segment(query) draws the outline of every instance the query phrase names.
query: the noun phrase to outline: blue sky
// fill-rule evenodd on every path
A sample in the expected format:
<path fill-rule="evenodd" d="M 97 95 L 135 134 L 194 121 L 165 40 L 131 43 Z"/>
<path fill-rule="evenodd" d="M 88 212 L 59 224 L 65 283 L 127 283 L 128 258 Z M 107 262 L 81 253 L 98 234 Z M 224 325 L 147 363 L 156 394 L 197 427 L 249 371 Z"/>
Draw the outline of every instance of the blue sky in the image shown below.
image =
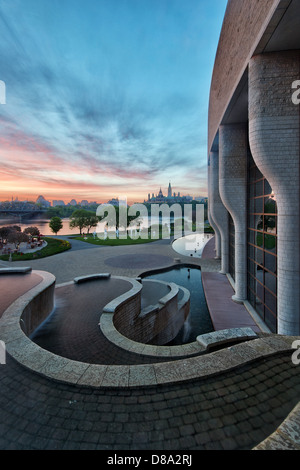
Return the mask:
<path fill-rule="evenodd" d="M 161 185 L 164 193 L 171 180 L 174 191 L 195 196 L 206 194 L 207 123 L 208 101 L 212 70 L 227 0 L 0 0 L 0 79 L 6 83 L 6 104 L 0 106 L 0 175 L 1 181 L 0 200 L 16 197 L 34 199 L 41 193 L 48 199 L 63 199 L 67 202 L 73 197 L 78 200 L 87 199 L 102 202 L 119 195 L 127 195 L 129 201 L 142 201 L 149 192 L 157 193 Z"/>

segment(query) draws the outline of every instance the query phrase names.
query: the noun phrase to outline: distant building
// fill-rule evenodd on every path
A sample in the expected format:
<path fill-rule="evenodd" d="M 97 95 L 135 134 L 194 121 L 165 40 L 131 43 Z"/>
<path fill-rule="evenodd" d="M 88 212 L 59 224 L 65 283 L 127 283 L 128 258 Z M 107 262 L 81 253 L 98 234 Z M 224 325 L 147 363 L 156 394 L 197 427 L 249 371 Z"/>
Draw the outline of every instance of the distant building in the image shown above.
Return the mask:
<path fill-rule="evenodd" d="M 77 201 L 74 199 L 72 199 L 69 204 L 69 205 L 76 206 L 77 205 Z"/>
<path fill-rule="evenodd" d="M 206 203 L 208 199 L 207 197 L 199 196 L 195 197 L 194 196 L 194 200 L 201 203 Z"/>
<path fill-rule="evenodd" d="M 46 208 L 51 206 L 51 202 L 46 200 L 44 197 L 44 196 L 41 195 L 37 198 L 36 203 L 37 204 L 38 204 L 43 207 L 47 207 Z"/>
<path fill-rule="evenodd" d="M 164 195 L 161 188 L 160 188 L 159 192 L 155 197 L 153 192 L 151 197 L 150 198 L 150 193 L 148 193 L 148 200 L 143 202 L 151 203 L 150 204 L 154 203 L 161 204 L 166 203 L 170 204 L 183 202 L 188 203 L 192 201 L 193 197 L 188 195 L 184 196 L 180 196 L 180 192 L 178 192 L 177 196 L 175 192 L 172 193 L 172 187 L 170 182 L 169 184 L 167 194 L 167 196 L 164 196 Z"/>
<path fill-rule="evenodd" d="M 65 206 L 65 204 L 63 200 L 53 200 L 52 203 L 53 207 L 60 206 Z"/>
<path fill-rule="evenodd" d="M 106 203 L 114 206 L 118 206 L 119 204 L 119 199 L 117 198 L 113 198 Z"/>

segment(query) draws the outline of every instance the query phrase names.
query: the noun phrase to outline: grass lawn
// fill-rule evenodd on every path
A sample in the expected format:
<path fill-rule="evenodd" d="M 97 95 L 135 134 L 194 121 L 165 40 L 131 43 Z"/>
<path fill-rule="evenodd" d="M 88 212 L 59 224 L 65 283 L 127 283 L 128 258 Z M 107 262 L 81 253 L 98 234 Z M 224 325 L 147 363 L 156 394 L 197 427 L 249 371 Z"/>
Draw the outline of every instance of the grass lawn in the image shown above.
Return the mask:
<path fill-rule="evenodd" d="M 107 246 L 113 246 L 130 245 L 143 244 L 156 241 L 158 240 L 146 239 L 145 240 L 138 238 L 140 239 L 134 240 L 129 237 L 126 239 L 113 239 L 109 238 L 106 240 L 102 240 L 97 237 L 96 236 L 95 240 L 92 234 L 89 234 L 86 239 L 81 236 L 70 237 L 73 239 L 92 244 L 98 246 L 102 245 Z"/>
<path fill-rule="evenodd" d="M 130 245 L 143 244 L 157 241 L 162 239 L 162 228 L 160 225 L 159 232 L 159 238 L 151 239 L 151 233 L 149 229 L 148 239 L 143 239 L 139 238 L 135 240 L 130 238 L 129 236 L 125 239 L 116 238 L 116 239 L 109 238 L 106 240 L 102 240 L 96 236 L 95 239 L 92 234 L 85 234 L 86 240 L 83 236 L 79 235 L 70 236 L 69 238 L 72 239 L 77 240 L 88 243 L 98 246 L 102 245 L 107 246 L 113 246 Z M 209 228 L 205 228 L 205 233 L 213 233 L 213 231 Z M 171 231 L 170 238 L 175 234 L 172 229 Z"/>
<path fill-rule="evenodd" d="M 15 254 L 12 255 L 12 261 L 26 261 L 31 260 L 38 259 L 54 255 L 65 251 L 71 248 L 70 242 L 63 240 L 56 239 L 44 237 L 42 238 L 47 242 L 47 246 L 38 251 L 33 253 Z M 8 261 L 9 259 L 9 255 L 2 255 L 0 258 L 1 260 Z"/>

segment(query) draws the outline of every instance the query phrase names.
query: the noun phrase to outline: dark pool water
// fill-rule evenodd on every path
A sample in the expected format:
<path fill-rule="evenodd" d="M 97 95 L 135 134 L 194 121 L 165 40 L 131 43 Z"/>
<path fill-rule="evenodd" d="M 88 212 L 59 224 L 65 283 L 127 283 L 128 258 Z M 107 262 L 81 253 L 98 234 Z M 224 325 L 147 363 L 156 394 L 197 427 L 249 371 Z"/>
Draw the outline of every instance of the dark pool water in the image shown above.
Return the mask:
<path fill-rule="evenodd" d="M 142 275 L 143 279 L 156 279 L 169 282 L 173 282 L 186 288 L 190 291 L 190 314 L 184 326 L 174 340 L 168 345 L 173 345 L 186 344 L 195 341 L 198 335 L 205 334 L 214 331 L 207 305 L 202 284 L 201 271 L 200 269 L 190 266 L 178 267 L 158 272 L 155 272 Z"/>

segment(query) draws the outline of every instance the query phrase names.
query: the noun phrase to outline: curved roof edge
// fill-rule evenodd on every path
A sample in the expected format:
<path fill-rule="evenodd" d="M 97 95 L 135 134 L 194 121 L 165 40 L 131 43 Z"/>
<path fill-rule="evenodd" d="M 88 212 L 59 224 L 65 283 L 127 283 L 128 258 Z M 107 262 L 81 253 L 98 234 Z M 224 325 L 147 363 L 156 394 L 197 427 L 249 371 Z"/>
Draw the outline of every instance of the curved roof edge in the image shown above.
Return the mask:
<path fill-rule="evenodd" d="M 220 125 L 232 98 L 240 82 L 245 74 L 249 61 L 259 48 L 260 44 L 264 44 L 272 35 L 284 13 L 291 4 L 292 0 L 228 0 L 220 36 L 213 72 L 210 92 L 208 124 L 208 152 L 211 150 Z"/>

